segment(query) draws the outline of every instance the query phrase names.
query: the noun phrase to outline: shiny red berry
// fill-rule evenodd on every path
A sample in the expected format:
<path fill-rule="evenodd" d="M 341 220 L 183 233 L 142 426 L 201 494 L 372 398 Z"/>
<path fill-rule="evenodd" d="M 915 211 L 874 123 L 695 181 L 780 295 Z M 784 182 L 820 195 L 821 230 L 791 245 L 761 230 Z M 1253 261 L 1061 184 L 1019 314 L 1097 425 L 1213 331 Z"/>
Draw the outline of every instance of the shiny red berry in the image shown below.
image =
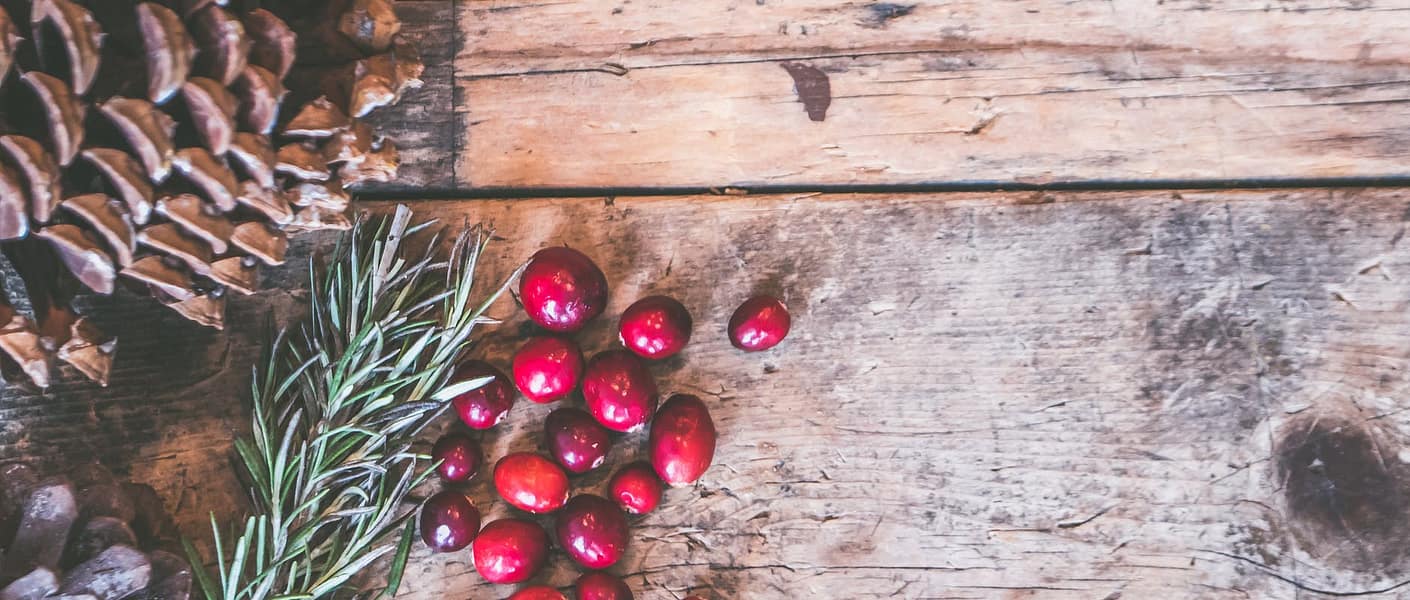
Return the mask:
<path fill-rule="evenodd" d="M 451 433 L 442 437 L 435 443 L 432 453 L 433 460 L 440 461 L 437 470 L 441 477 L 450 482 L 462 482 L 470 480 L 478 473 L 483 461 L 482 449 L 478 442 L 467 435 L 459 433 Z"/>
<path fill-rule="evenodd" d="M 525 581 L 538 572 L 547 561 L 550 542 L 547 533 L 537 524 L 529 520 L 514 518 L 505 518 L 490 523 L 481 530 L 473 543 L 472 551 L 475 568 L 489 582 L 499 584 L 510 584 Z"/>
<path fill-rule="evenodd" d="M 493 380 L 481 387 L 461 394 L 453 398 L 453 404 L 460 418 L 467 426 L 478 430 L 489 429 L 503 420 L 513 406 L 515 399 L 515 393 L 508 377 L 498 369 L 483 361 L 473 360 L 460 364 L 451 381 L 458 382 L 492 376 Z"/>
<path fill-rule="evenodd" d="M 658 401 L 658 393 L 655 381 L 642 360 L 629 352 L 618 349 L 597 354 L 588 365 L 583 378 L 583 396 L 589 411 L 596 420 L 609 429 L 620 432 L 634 431 L 650 420 Z"/>
<path fill-rule="evenodd" d="M 717 438 L 715 427 L 705 404 L 695 396 L 681 394 L 674 396 L 662 405 L 653 422 L 649 437 L 649 451 L 653 468 L 663 481 L 671 485 L 684 485 L 694 483 L 709 467 L 713 459 Z"/>
<path fill-rule="evenodd" d="M 765 295 L 752 298 L 743 303 L 733 314 L 729 323 L 728 330 L 731 341 L 735 347 L 748 351 L 760 351 L 769 349 L 781 342 L 789 332 L 791 324 L 791 318 L 787 309 L 781 300 Z"/>
<path fill-rule="evenodd" d="M 494 471 L 494 484 L 497 492 L 506 502 L 524 511 L 541 514 L 551 512 L 564 506 L 569 494 L 569 481 L 562 468 L 548 459 L 530 452 L 520 452 L 507 455 L 499 460 Z"/>
<path fill-rule="evenodd" d="M 567 600 L 566 596 L 553 587 L 547 586 L 539 585 L 524 588 L 511 595 L 507 600 Z"/>
<path fill-rule="evenodd" d="M 568 471 L 577 474 L 584 473 L 599 466 L 605 461 L 611 446 L 610 433 L 587 413 L 575 408 L 560 408 L 550 413 L 545 420 L 545 444 L 550 454 Z"/>
<path fill-rule="evenodd" d="M 557 516 L 555 531 L 560 546 L 579 564 L 589 569 L 605 569 L 617 562 L 625 551 L 628 541 L 628 528 L 625 514 L 612 502 L 599 496 L 588 494 L 572 497 Z"/>
<path fill-rule="evenodd" d="M 613 500 L 626 511 L 632 514 L 643 514 L 651 512 L 659 505 L 664 489 L 664 485 L 651 465 L 643 460 L 624 466 L 614 474 L 609 483 L 608 490 L 609 498 Z"/>
<path fill-rule="evenodd" d="M 445 490 L 430 497 L 422 506 L 419 517 L 420 530 L 423 541 L 435 552 L 450 552 L 463 549 L 473 541 L 479 529 L 481 517 L 479 511 L 467 497 L 457 491 Z"/>
<path fill-rule="evenodd" d="M 667 358 L 681 351 L 690 340 L 693 323 L 691 316 L 681 303 L 667 296 L 650 296 L 634 303 L 623 313 L 619 325 L 619 340 L 631 351 L 644 358 L 655 360 Z"/>
<path fill-rule="evenodd" d="M 633 600 L 634 597 L 630 589 L 621 579 L 603 572 L 591 572 L 583 575 L 575 582 L 576 600 Z"/>
<path fill-rule="evenodd" d="M 568 339 L 555 336 L 542 336 L 529 339 L 512 358 L 512 370 L 515 383 L 527 398 L 538 403 L 548 403 L 565 397 L 575 389 L 583 377 L 584 367 L 582 355 L 575 343 Z"/>
<path fill-rule="evenodd" d="M 537 251 L 520 277 L 520 299 L 529 317 L 538 324 L 548 330 L 562 333 L 578 331 L 591 319 L 602 313 L 607 303 L 608 288 L 605 276 L 593 261 L 582 253 L 567 247 L 551 247 Z"/>

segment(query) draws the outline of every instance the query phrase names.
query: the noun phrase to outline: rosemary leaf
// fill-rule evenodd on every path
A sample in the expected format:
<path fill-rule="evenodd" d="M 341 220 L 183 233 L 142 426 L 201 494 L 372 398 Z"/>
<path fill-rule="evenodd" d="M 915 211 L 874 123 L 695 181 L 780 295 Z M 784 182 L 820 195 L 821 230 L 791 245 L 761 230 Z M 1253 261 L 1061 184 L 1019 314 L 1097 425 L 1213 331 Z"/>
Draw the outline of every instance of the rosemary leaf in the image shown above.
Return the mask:
<path fill-rule="evenodd" d="M 391 597 L 400 584 L 414 534 L 413 508 L 406 507 L 410 491 L 427 478 L 434 464 L 409 448 L 421 430 L 446 410 L 452 396 L 483 386 L 489 378 L 451 384 L 455 363 L 473 345 L 475 328 L 497 322 L 483 314 L 507 289 L 508 280 L 483 299 L 474 298 L 475 267 L 490 237 L 477 226 L 455 238 L 447 261 L 438 258 L 439 235 L 413 249 L 407 238 L 432 223 L 411 224 L 411 211 L 402 205 L 388 220 L 361 221 L 342 239 L 327 262 L 309 261 L 311 310 L 299 326 L 279 332 L 268 345 L 251 375 L 251 434 L 236 441 L 235 459 L 250 490 L 251 513 L 232 528 L 233 545 L 212 515 L 215 578 L 197 568 L 198 592 L 208 600 L 309 600 L 357 595 L 351 586 L 377 559 L 391 555 L 391 571 L 379 593 Z M 185 544 L 194 565 L 205 563 L 192 544 Z"/>

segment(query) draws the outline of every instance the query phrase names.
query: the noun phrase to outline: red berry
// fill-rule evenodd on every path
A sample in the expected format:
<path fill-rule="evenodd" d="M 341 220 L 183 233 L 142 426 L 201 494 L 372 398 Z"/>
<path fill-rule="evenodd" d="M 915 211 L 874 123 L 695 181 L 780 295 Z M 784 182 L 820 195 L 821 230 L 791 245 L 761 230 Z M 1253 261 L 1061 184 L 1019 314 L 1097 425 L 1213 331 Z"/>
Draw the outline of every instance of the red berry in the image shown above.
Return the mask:
<path fill-rule="evenodd" d="M 560 399 L 573 391 L 582 379 L 584 367 L 581 353 L 576 345 L 568 339 L 554 336 L 542 336 L 529 339 L 512 358 L 512 370 L 515 383 L 527 398 L 538 403 L 547 403 Z"/>
<path fill-rule="evenodd" d="M 458 433 L 453 433 L 441 437 L 434 446 L 432 452 L 433 460 L 440 461 L 437 470 L 443 479 L 453 482 L 461 482 L 470 480 L 477 474 L 483 460 L 482 450 L 478 442 L 466 435 Z"/>
<path fill-rule="evenodd" d="M 480 513 L 469 498 L 458 492 L 446 489 L 430 497 L 421 508 L 419 519 L 420 528 L 423 541 L 435 552 L 450 552 L 463 549 L 473 541 L 479 528 L 481 518 Z"/>
<path fill-rule="evenodd" d="M 489 582 L 499 584 L 512 584 L 527 580 L 540 570 L 546 562 L 550 543 L 547 533 L 537 524 L 529 520 L 514 518 L 505 518 L 490 523 L 484 527 L 474 541 L 472 551 L 475 568 Z"/>
<path fill-rule="evenodd" d="M 492 381 L 477 389 L 460 394 L 453 399 L 454 406 L 462 421 L 471 428 L 479 430 L 488 429 L 502 421 L 514 404 L 515 395 L 508 377 L 487 362 L 473 360 L 463 363 L 456 371 L 452 381 L 458 382 L 485 377 L 495 377 Z"/>
<path fill-rule="evenodd" d="M 494 484 L 499 495 L 508 503 L 524 511 L 541 514 L 551 512 L 563 506 L 569 496 L 569 482 L 563 470 L 553 462 L 539 455 L 527 452 L 508 454 L 499 460 L 494 471 Z"/>
<path fill-rule="evenodd" d="M 658 393 L 656 383 L 642 360 L 627 351 L 613 350 L 597 354 L 588 365 L 583 380 L 583 397 L 592 416 L 609 429 L 620 432 L 627 432 L 637 430 L 650 419 L 658 403 Z"/>
<path fill-rule="evenodd" d="M 575 584 L 576 600 L 633 600 L 634 597 L 630 589 L 621 579 L 603 572 L 593 572 L 582 575 Z"/>
<path fill-rule="evenodd" d="M 541 585 L 523 588 L 511 595 L 507 600 L 567 600 L 566 596 L 553 587 Z"/>
<path fill-rule="evenodd" d="M 635 462 L 620 469 L 614 474 L 609 483 L 609 497 L 630 514 L 643 514 L 651 512 L 658 506 L 664 490 L 664 486 L 651 465 L 646 462 Z"/>
<path fill-rule="evenodd" d="M 611 445 L 610 434 L 587 413 L 575 408 L 560 408 L 550 413 L 545 420 L 545 444 L 550 454 L 565 468 L 572 473 L 581 474 L 598 467 L 605 461 Z"/>
<path fill-rule="evenodd" d="M 748 351 L 762 351 L 773 347 L 783 340 L 790 330 L 791 318 L 786 307 L 780 299 L 765 295 L 752 298 L 743 303 L 732 315 L 728 328 L 730 339 L 735 347 Z"/>
<path fill-rule="evenodd" d="M 555 529 L 558 542 L 575 561 L 589 569 L 605 569 L 617 562 L 625 551 L 628 541 L 628 530 L 625 514 L 613 503 L 599 496 L 588 494 L 574 496 L 557 516 Z"/>
<path fill-rule="evenodd" d="M 661 406 L 652 425 L 649 437 L 649 446 L 652 465 L 662 480 L 671 485 L 682 485 L 694 483 L 706 470 L 713 459 L 717 436 L 713 422 L 704 403 L 695 396 L 682 394 L 674 396 Z"/>
<path fill-rule="evenodd" d="M 567 247 L 551 247 L 540 250 L 533 256 L 520 278 L 520 299 L 529 317 L 545 329 L 562 333 L 578 331 L 591 319 L 602 313 L 607 303 L 608 286 L 605 276 L 593 261 L 582 253 Z"/>
<path fill-rule="evenodd" d="M 666 296 L 651 296 L 640 300 L 630 306 L 622 315 L 619 326 L 619 337 L 624 346 L 643 358 L 655 360 L 664 359 L 677 353 L 686 346 L 691 336 L 692 318 L 684 306 L 674 299 Z"/>

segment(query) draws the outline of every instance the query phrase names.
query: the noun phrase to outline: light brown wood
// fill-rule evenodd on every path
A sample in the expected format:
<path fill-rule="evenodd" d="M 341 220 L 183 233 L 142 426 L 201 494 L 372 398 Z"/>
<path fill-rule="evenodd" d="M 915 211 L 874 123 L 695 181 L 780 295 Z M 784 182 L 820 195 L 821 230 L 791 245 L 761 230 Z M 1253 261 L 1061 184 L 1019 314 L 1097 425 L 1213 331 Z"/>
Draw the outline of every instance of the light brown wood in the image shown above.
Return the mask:
<path fill-rule="evenodd" d="M 1405 176 L 1408 156 L 1404 104 L 1410 97 L 1410 28 L 1404 27 L 1410 5 L 1401 0 L 1355 2 L 1175 1 L 862 2 L 849 0 L 733 0 L 698 2 L 590 0 L 567 2 L 468 0 L 459 3 L 455 76 L 463 122 L 454 180 L 461 187 L 594 187 L 867 184 Z M 802 76 L 812 110 L 802 105 L 794 76 Z"/>
<path fill-rule="evenodd" d="M 634 546 L 613 573 L 624 574 L 640 598 L 665 599 L 713 588 L 713 598 L 1318 598 L 1314 590 L 1399 597 L 1409 581 L 1410 416 L 1404 397 L 1410 378 L 1410 248 L 1404 239 L 1410 191 L 1291 191 L 865 196 L 818 195 L 420 202 L 417 213 L 453 224 L 490 221 L 499 234 L 484 263 L 485 286 L 544 245 L 569 244 L 597 259 L 613 284 L 608 312 L 579 337 L 588 353 L 610 346 L 615 314 L 646 293 L 674 294 L 695 314 L 695 337 L 683 355 L 653 367 L 663 390 L 695 393 L 707 400 L 721 435 L 716 462 L 697 486 L 669 491 L 664 508 L 634 523 Z M 70 371 L 46 397 L 4 390 L 0 456 L 71 465 L 92 457 L 161 491 L 187 535 L 204 538 L 208 511 L 230 512 L 240 495 L 225 459 L 232 433 L 245 426 L 241 399 L 263 317 L 285 318 L 300 311 L 299 269 L 284 269 L 283 289 L 233 301 L 229 333 L 200 330 L 147 301 L 124 297 L 96 302 L 101 325 L 122 338 L 112 389 L 98 390 Z M 795 315 L 793 334 L 773 351 L 749 355 L 730 348 L 722 330 L 732 308 L 756 290 L 782 294 Z M 433 556 L 417 550 L 403 591 L 410 598 L 504 598 L 510 589 L 486 585 L 472 570 L 467 552 Z M 508 422 L 484 440 L 490 457 L 537 446 L 547 408 L 520 400 Z M 509 301 L 492 311 L 510 320 L 488 335 L 480 352 L 501 364 L 531 330 Z M 482 478 L 470 491 L 491 518 L 507 513 Z M 541 581 L 567 586 L 576 572 L 559 553 Z M 641 454 L 642 433 L 616 444 L 611 465 Z M 582 489 L 599 489 L 608 470 L 581 479 Z M 311 251 L 306 239 L 292 251 L 296 264 Z"/>

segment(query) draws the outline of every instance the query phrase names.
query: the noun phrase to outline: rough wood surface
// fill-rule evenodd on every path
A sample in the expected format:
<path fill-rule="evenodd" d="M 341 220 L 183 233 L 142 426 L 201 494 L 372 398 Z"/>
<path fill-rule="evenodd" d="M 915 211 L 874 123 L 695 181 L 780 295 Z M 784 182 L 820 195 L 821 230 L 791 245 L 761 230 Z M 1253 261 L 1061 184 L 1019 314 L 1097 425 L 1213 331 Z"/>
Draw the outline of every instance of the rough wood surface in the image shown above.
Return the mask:
<path fill-rule="evenodd" d="M 1316 591 L 1400 597 L 1409 587 L 1410 416 L 1404 397 L 1410 378 L 1410 248 L 1404 238 L 1410 214 L 1410 191 L 1305 191 L 1271 192 L 796 196 L 424 202 L 417 209 L 455 224 L 485 220 L 499 228 L 485 271 L 487 285 L 543 245 L 569 243 L 597 259 L 612 281 L 611 316 L 648 292 L 674 294 L 695 312 L 695 339 L 682 356 L 653 367 L 665 391 L 684 390 L 706 398 L 722 435 L 716 463 L 697 486 L 670 491 L 663 509 L 635 522 L 633 549 L 616 569 L 646 598 L 666 599 L 711 587 L 715 598 L 1318 598 Z M 203 536 L 208 511 L 229 511 L 240 494 L 224 461 L 232 432 L 244 424 L 241 402 L 259 319 L 299 312 L 297 291 L 235 299 L 230 333 L 200 331 L 146 302 L 127 298 L 98 301 L 104 326 L 123 337 L 112 389 L 98 391 L 72 375 L 44 397 L 9 388 L 0 395 L 0 457 L 66 462 L 95 457 L 159 488 L 189 535 Z M 794 333 L 779 348 L 759 355 L 736 352 L 723 337 L 723 324 L 734 306 L 755 290 L 781 293 L 795 314 Z M 403 591 L 411 598 L 503 598 L 509 590 L 483 584 L 463 553 L 432 556 L 418 550 Z M 507 425 L 485 439 L 490 455 L 537 446 L 543 408 L 520 400 Z M 494 312 L 511 318 L 480 349 L 498 363 L 531 331 L 508 301 Z M 580 337 L 589 352 L 607 347 L 613 321 L 604 317 Z M 492 517 L 506 513 L 482 479 L 470 489 Z M 560 554 L 542 580 L 566 586 L 574 572 Z M 640 453 L 642 437 L 635 434 L 614 448 L 614 465 Z M 582 479 L 584 489 L 599 488 L 603 473 Z"/>
<path fill-rule="evenodd" d="M 972 1 L 736 0 L 697 2 L 593 0 L 565 2 L 460 1 L 456 83 L 466 121 L 454 179 L 462 187 L 661 186 L 782 185 L 1406 176 L 1408 122 L 1401 108 L 1410 96 L 1410 32 L 1404 0 L 1331 1 Z"/>

